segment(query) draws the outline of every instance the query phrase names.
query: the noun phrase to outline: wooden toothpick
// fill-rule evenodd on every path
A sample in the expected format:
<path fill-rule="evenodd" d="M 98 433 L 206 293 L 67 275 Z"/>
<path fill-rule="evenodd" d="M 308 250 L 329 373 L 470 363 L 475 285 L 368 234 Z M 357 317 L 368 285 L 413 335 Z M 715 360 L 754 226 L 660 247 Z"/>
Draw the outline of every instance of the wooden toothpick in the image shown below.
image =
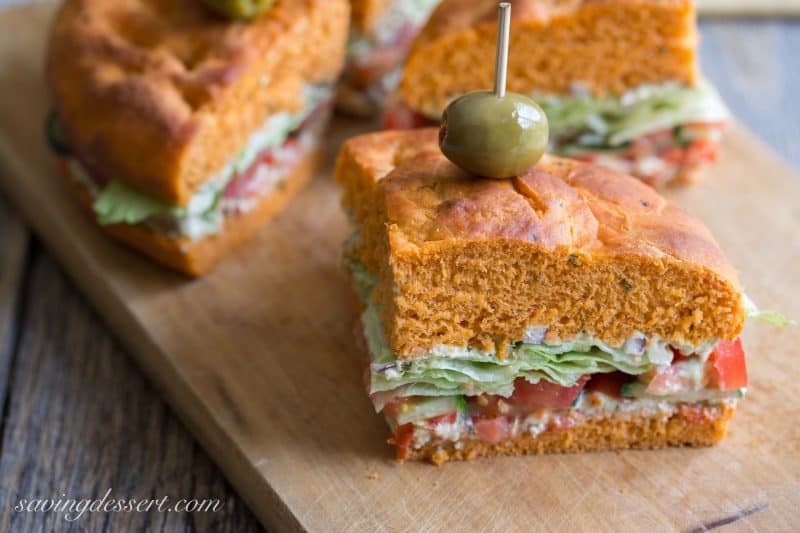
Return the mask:
<path fill-rule="evenodd" d="M 509 40 L 510 24 L 511 4 L 508 2 L 500 2 L 498 6 L 498 21 L 497 42 L 495 72 L 494 93 L 498 98 L 503 98 L 506 93 L 506 86 Z"/>

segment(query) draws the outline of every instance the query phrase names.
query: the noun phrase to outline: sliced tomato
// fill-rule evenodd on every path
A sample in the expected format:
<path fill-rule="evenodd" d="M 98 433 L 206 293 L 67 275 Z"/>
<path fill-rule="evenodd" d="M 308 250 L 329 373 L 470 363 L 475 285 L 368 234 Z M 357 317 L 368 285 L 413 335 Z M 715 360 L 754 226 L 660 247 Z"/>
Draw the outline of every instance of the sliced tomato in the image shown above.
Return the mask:
<path fill-rule="evenodd" d="M 414 26 L 405 23 L 397 32 L 391 41 L 381 46 L 377 46 L 368 51 L 365 55 L 351 59 L 347 68 L 350 76 L 358 87 L 365 88 L 377 82 L 401 65 L 416 34 L 416 30 Z"/>
<path fill-rule="evenodd" d="M 676 165 L 682 163 L 687 153 L 680 147 L 676 146 L 671 146 L 662 149 L 658 154 L 658 158 L 665 162 L 669 164 Z"/>
<path fill-rule="evenodd" d="M 566 387 L 551 383 L 543 379 L 533 385 L 523 378 L 517 378 L 514 383 L 514 392 L 507 402 L 511 404 L 531 409 L 536 408 L 564 408 L 569 407 L 584 387 L 589 379 L 590 375 L 583 375 L 573 387 Z"/>
<path fill-rule="evenodd" d="M 386 47 L 373 49 L 369 54 L 364 57 L 352 62 L 348 67 L 350 76 L 356 86 L 364 88 L 379 81 L 386 75 L 397 67 L 401 63 L 406 52 L 405 46 L 388 46 Z"/>
<path fill-rule="evenodd" d="M 435 122 L 420 114 L 415 112 L 405 104 L 401 102 L 397 102 L 385 111 L 382 121 L 383 128 L 388 130 L 397 129 L 403 130 L 412 129 L 433 125 Z"/>
<path fill-rule="evenodd" d="M 408 399 L 405 397 L 398 397 L 393 399 L 385 405 L 382 411 L 381 411 L 384 416 L 395 418 L 397 417 L 400 406 Z"/>
<path fill-rule="evenodd" d="M 646 389 L 646 393 L 659 396 L 678 394 L 692 389 L 693 384 L 687 376 L 682 371 L 681 365 L 674 365 L 662 366 L 643 375 L 645 379 L 650 378 Z"/>
<path fill-rule="evenodd" d="M 569 156 L 573 159 L 589 163 L 594 163 L 598 158 L 596 154 L 588 153 L 579 153 Z"/>
<path fill-rule="evenodd" d="M 456 422 L 457 418 L 457 412 L 452 413 L 440 415 L 427 419 L 427 424 L 432 427 L 434 427 L 440 424 L 452 424 Z"/>
<path fill-rule="evenodd" d="M 622 398 L 620 391 L 622 386 L 636 379 L 635 377 L 619 371 L 614 372 L 597 374 L 592 375 L 586 387 L 587 391 L 594 392 L 599 392 L 615 398 Z"/>
<path fill-rule="evenodd" d="M 627 158 L 634 161 L 642 159 L 649 156 L 658 154 L 660 150 L 667 148 L 674 145 L 674 133 L 672 129 L 664 129 L 632 140 L 626 154 Z"/>
<path fill-rule="evenodd" d="M 291 165 L 302 156 L 302 148 L 298 139 L 289 137 L 280 148 L 281 155 L 279 160 L 276 154 L 276 149 L 269 148 L 261 152 L 247 169 L 236 174 L 224 189 L 223 196 L 228 199 L 239 198 L 261 195 L 268 191 L 265 187 L 274 186 L 274 182 L 266 181 L 263 172 L 271 167 Z"/>
<path fill-rule="evenodd" d="M 507 418 L 503 416 L 489 419 L 474 419 L 473 423 L 477 434 L 480 439 L 491 444 L 496 444 L 508 436 L 510 428 Z"/>
<path fill-rule="evenodd" d="M 740 338 L 733 341 L 720 341 L 710 355 L 706 367 L 709 378 L 709 385 L 723 391 L 736 390 L 747 386 L 746 358 Z"/>
<path fill-rule="evenodd" d="M 723 121 L 696 121 L 687 123 L 684 127 L 703 129 L 717 129 L 722 130 L 727 129 L 727 122 Z"/>
<path fill-rule="evenodd" d="M 394 436 L 388 439 L 387 443 L 395 445 L 396 449 L 396 458 L 399 460 L 405 460 L 408 456 L 409 448 L 411 444 L 413 437 L 414 428 L 413 424 L 409 423 L 398 427 Z"/>
<path fill-rule="evenodd" d="M 685 355 L 678 350 L 678 349 L 671 346 L 669 347 L 673 354 L 673 360 L 672 362 L 673 364 L 678 362 L 687 360 L 693 356 L 691 355 Z"/>
<path fill-rule="evenodd" d="M 695 139 L 685 148 L 686 152 L 684 160 L 684 165 L 690 167 L 698 166 L 707 162 L 716 162 L 719 157 L 719 147 L 716 142 L 709 139 Z"/>

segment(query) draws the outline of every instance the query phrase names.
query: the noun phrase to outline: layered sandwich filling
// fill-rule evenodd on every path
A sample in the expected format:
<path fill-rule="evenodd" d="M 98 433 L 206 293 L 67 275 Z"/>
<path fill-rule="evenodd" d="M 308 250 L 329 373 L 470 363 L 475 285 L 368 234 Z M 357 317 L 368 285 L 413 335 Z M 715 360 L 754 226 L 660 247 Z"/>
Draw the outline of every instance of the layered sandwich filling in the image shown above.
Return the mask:
<path fill-rule="evenodd" d="M 569 97 L 541 97 L 537 98 L 549 118 L 554 151 L 574 158 L 603 164 L 630 174 L 646 178 L 649 183 L 656 185 L 669 181 L 683 170 L 692 169 L 717 159 L 719 142 L 729 117 L 729 113 L 715 89 L 708 82 L 702 82 L 696 86 L 688 87 L 675 84 L 641 86 L 618 97 L 595 98 L 577 85 Z"/>
<path fill-rule="evenodd" d="M 392 3 L 368 35 L 351 28 L 347 52 L 348 61 L 345 74 L 345 82 L 350 90 L 368 99 L 371 104 L 377 105 L 382 103 L 385 96 L 396 88 L 400 78 L 401 66 L 416 35 L 432 11 L 441 0 L 403 0 Z"/>
<path fill-rule="evenodd" d="M 579 84 L 575 84 L 572 93 L 566 96 L 531 95 L 547 113 L 550 129 L 551 151 L 581 160 L 602 164 L 639 177 L 652 185 L 660 185 L 718 158 L 718 143 L 729 119 L 729 113 L 715 89 L 706 81 L 691 87 L 676 84 L 646 85 L 633 89 L 620 96 L 594 97 Z M 384 123 L 387 128 L 409 128 L 438 123 L 439 117 L 417 115 L 401 105 L 387 112 Z"/>
<path fill-rule="evenodd" d="M 397 357 L 389 346 L 381 324 L 378 305 L 369 297 L 375 281 L 359 263 L 347 261 L 355 287 L 367 306 L 361 317 L 362 344 L 368 356 L 365 375 L 367 388 L 375 409 L 387 418 L 399 458 L 406 458 L 412 451 L 423 447 L 477 441 L 494 444 L 524 435 L 535 437 L 543 432 L 564 430 L 585 422 L 610 417 L 667 417 L 677 414 L 700 423 L 711 422 L 721 414 L 723 404 L 732 404 L 743 395 L 747 384 L 745 357 L 740 340 L 731 341 L 711 339 L 699 345 L 689 345 L 638 332 L 619 345 L 611 345 L 587 331 L 571 339 L 551 339 L 544 325 L 534 325 L 502 355 L 466 346 L 435 346 L 420 357 L 406 359 Z"/>
<path fill-rule="evenodd" d="M 126 223 L 131 224 L 143 224 L 159 232 L 174 238 L 186 237 L 195 241 L 220 232 L 226 217 L 241 215 L 254 209 L 264 197 L 280 186 L 296 165 L 313 149 L 330 113 L 332 90 L 327 86 L 307 86 L 304 91 L 306 105 L 297 113 L 280 113 L 270 116 L 262 127 L 252 133 L 245 146 L 197 190 L 186 205 L 170 204 L 130 187 L 120 180 L 107 177 L 95 171 L 74 155 L 65 155 L 70 175 L 88 190 L 94 200 L 92 207 L 100 224 Z"/>

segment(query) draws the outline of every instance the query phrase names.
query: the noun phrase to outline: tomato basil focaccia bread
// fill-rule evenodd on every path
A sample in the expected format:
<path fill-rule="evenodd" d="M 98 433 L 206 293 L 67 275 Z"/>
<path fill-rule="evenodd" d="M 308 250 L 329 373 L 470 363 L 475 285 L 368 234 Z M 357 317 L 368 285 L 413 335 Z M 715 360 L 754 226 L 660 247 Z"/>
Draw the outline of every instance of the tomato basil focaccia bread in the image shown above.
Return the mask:
<path fill-rule="evenodd" d="M 337 108 L 355 115 L 372 116 L 382 109 L 386 95 L 395 89 L 399 80 L 403 61 L 415 36 L 427 19 L 433 9 L 441 0 L 351 0 L 352 11 L 350 35 L 348 43 L 346 68 L 338 89 Z"/>
<path fill-rule="evenodd" d="M 699 75 L 697 55 L 698 36 L 694 3 L 690 0 L 513 0 L 510 57 L 508 68 L 508 90 L 534 97 L 548 115 L 552 150 L 562 155 L 603 164 L 638 177 L 652 185 L 693 182 L 703 164 L 717 160 L 718 144 L 729 114 L 716 91 Z M 449 101 L 471 90 L 492 88 L 492 65 L 495 57 L 495 0 L 446 0 L 436 9 L 416 40 L 407 59 L 395 105 L 386 112 L 385 121 L 388 128 L 411 127 L 437 121 Z"/>
<path fill-rule="evenodd" d="M 720 440 L 746 385 L 745 358 L 739 338 L 745 319 L 744 299 L 735 273 L 709 231 L 701 223 L 639 181 L 607 167 L 547 155 L 524 175 L 504 181 L 470 176 L 445 159 L 438 148 L 436 129 L 375 133 L 348 140 L 340 153 L 335 174 L 355 230 L 345 246 L 345 264 L 362 310 L 357 334 L 368 355 L 368 390 L 375 408 L 387 417 L 399 458 L 443 461 L 493 455 L 714 444 Z"/>
<path fill-rule="evenodd" d="M 313 173 L 319 150 L 319 135 L 327 122 L 335 83 L 343 64 L 350 9 L 347 0 L 278 0 L 267 13 L 250 22 L 232 22 L 219 17 L 197 0 L 150 1 L 140 0 L 68 0 L 61 6 L 52 27 L 45 65 L 59 123 L 50 125 L 64 132 L 60 150 L 65 166 L 81 197 L 109 233 L 160 263 L 190 275 L 201 274 L 278 210 Z"/>

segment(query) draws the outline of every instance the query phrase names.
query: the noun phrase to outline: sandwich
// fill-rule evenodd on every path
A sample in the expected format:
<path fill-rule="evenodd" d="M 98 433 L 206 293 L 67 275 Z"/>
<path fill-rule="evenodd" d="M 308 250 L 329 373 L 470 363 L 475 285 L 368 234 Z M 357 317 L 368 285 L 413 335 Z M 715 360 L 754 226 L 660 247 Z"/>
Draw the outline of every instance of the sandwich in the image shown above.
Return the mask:
<path fill-rule="evenodd" d="M 359 312 L 355 341 L 363 353 L 367 390 L 375 410 L 386 418 L 398 459 L 423 459 L 436 463 L 485 456 L 676 446 L 707 446 L 719 442 L 747 385 L 746 361 L 740 337 L 746 316 L 760 316 L 743 293 L 735 272 L 706 226 L 637 179 L 602 165 L 546 155 L 532 168 L 511 179 L 495 180 L 470 175 L 447 160 L 439 148 L 435 128 L 399 130 L 362 135 L 345 142 L 337 161 L 334 177 L 343 190 L 343 206 L 354 228 L 344 247 L 344 264 Z"/>
<path fill-rule="evenodd" d="M 283 206 L 315 172 L 320 151 L 320 137 L 332 108 L 335 84 L 343 63 L 349 16 L 347 0 L 279 0 L 263 15 L 249 22 L 228 21 L 195 0 L 164 2 L 105 0 L 66 0 L 59 10 L 52 25 L 46 60 L 46 73 L 52 93 L 55 112 L 48 121 L 48 135 L 78 196 L 99 224 L 113 237 L 166 266 L 192 276 L 201 275 Z"/>
<path fill-rule="evenodd" d="M 694 3 L 690 0 L 643 0 L 571 1 L 515 0 L 513 6 L 508 83 L 509 90 L 533 97 L 547 113 L 550 125 L 551 152 L 576 159 L 602 164 L 639 178 L 654 186 L 670 183 L 686 184 L 696 181 L 703 166 L 718 159 L 718 145 L 730 115 L 717 92 L 699 72 L 697 54 L 698 36 Z M 384 121 L 387 128 L 407 128 L 437 123 L 447 103 L 470 90 L 491 88 L 491 71 L 485 67 L 494 61 L 495 47 L 494 0 L 446 0 L 439 5 L 411 47 L 393 106 L 386 111 Z"/>
<path fill-rule="evenodd" d="M 378 114 L 383 109 L 385 97 L 394 91 L 399 80 L 403 61 L 414 38 L 440 0 L 351 0 L 352 11 L 350 35 L 348 39 L 346 68 L 338 89 L 337 108 L 352 115 L 366 117 Z"/>

